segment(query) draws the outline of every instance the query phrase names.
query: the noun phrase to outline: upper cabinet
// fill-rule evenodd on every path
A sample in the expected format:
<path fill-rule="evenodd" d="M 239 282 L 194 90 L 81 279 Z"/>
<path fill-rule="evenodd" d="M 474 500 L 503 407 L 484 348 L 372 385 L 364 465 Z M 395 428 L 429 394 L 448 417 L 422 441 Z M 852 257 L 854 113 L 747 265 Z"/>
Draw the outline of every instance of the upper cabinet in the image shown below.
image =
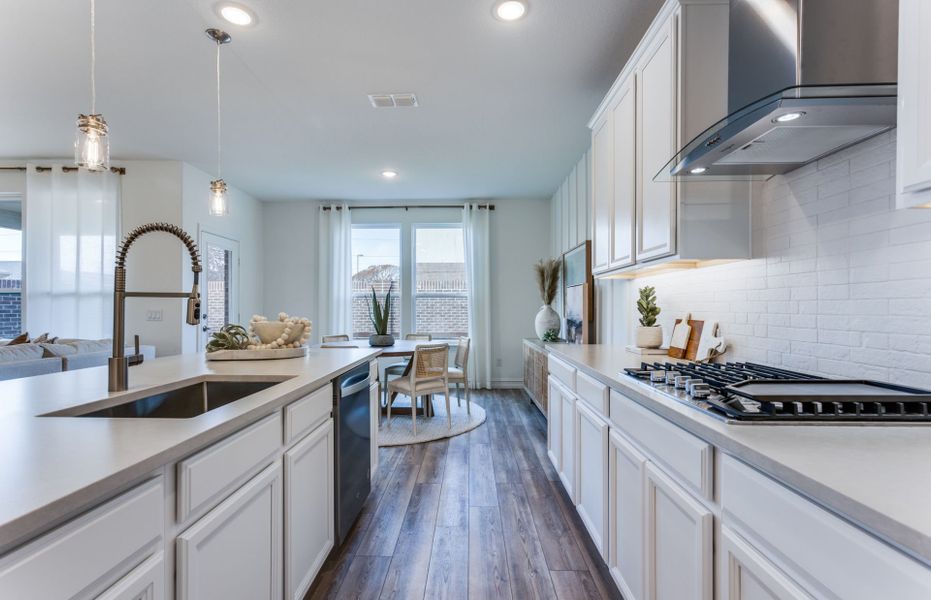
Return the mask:
<path fill-rule="evenodd" d="M 672 255 L 676 249 L 676 185 L 670 181 L 653 181 L 654 177 L 677 150 L 675 98 L 676 90 L 675 32 L 677 15 L 672 15 L 662 25 L 650 40 L 636 70 L 638 80 L 637 105 L 640 109 L 636 124 L 636 260 L 641 261 Z M 615 168 L 625 172 L 628 168 L 627 164 L 616 164 Z"/>
<path fill-rule="evenodd" d="M 900 0 L 899 11 L 898 96 L 897 169 L 897 207 L 902 208 L 920 207 L 931 208 L 931 71 L 927 68 L 931 61 L 931 38 L 926 34 L 931 26 L 931 4 L 925 0 Z"/>
<path fill-rule="evenodd" d="M 729 2 L 725 0 L 667 0 L 589 124 L 592 132 L 591 181 L 592 199 L 593 271 L 596 276 L 621 276 L 671 261 L 689 261 L 692 266 L 700 261 L 750 258 L 750 184 L 746 182 L 681 182 L 659 175 L 668 161 L 684 145 L 727 113 L 727 51 Z"/>

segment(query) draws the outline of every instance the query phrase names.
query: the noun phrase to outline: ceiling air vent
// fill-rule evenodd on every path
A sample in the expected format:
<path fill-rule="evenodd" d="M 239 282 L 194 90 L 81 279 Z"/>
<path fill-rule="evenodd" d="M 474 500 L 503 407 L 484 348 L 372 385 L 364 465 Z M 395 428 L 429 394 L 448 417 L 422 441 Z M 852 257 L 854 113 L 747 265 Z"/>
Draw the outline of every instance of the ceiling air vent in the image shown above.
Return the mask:
<path fill-rule="evenodd" d="M 411 93 L 400 93 L 396 94 L 372 94 L 368 95 L 369 101 L 374 108 L 399 108 L 418 107 L 419 103 L 415 94 Z"/>

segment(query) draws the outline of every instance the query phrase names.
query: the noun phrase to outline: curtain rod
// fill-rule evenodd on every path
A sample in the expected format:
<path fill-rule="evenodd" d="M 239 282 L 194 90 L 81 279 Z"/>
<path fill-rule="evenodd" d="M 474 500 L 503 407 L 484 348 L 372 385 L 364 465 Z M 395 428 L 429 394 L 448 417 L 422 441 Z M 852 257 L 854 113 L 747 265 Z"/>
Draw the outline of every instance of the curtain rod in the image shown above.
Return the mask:
<path fill-rule="evenodd" d="M 0 171 L 26 171 L 28 167 L 24 166 L 0 166 Z M 126 175 L 126 169 L 123 167 L 110 167 L 110 172 L 115 174 L 122 175 Z M 53 167 L 36 166 L 35 168 L 37 172 L 49 172 L 53 170 Z M 80 170 L 78 167 L 74 167 L 62 166 L 61 168 L 63 172 L 68 173 Z"/>
<path fill-rule="evenodd" d="M 464 204 L 446 204 L 442 205 L 436 204 L 414 205 L 394 205 L 390 206 L 384 205 L 373 205 L 351 206 L 347 207 L 350 210 L 381 209 L 404 209 L 405 211 L 411 209 L 434 208 L 454 209 L 463 208 Z M 495 211 L 495 205 L 491 204 L 478 204 L 477 208 L 491 211 Z M 341 206 L 327 206 L 322 206 L 322 210 L 326 211 L 331 210 L 342 210 Z"/>

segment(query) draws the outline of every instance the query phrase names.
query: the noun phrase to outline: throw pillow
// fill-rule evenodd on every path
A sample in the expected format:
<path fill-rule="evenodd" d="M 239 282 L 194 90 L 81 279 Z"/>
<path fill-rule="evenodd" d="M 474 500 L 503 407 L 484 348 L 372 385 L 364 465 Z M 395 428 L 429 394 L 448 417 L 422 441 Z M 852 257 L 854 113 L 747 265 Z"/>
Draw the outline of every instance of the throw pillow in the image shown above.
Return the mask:
<path fill-rule="evenodd" d="M 48 340 L 48 336 L 49 334 L 47 332 L 31 340 L 31 343 L 40 343 L 47 342 Z"/>

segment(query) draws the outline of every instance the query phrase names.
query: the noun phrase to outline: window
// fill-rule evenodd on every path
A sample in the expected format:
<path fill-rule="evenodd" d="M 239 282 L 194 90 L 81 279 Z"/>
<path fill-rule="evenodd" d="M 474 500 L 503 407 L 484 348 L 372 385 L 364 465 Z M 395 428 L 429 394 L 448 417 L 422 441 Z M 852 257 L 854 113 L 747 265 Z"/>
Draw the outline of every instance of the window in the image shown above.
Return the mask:
<path fill-rule="evenodd" d="M 465 265 L 462 227 L 458 225 L 432 225 L 414 227 L 414 261 L 415 282 L 413 298 L 415 332 L 430 334 L 435 338 L 451 338 L 468 335 L 468 293 Z"/>
<path fill-rule="evenodd" d="M 12 338 L 22 334 L 22 310 L 21 289 L 23 254 L 21 203 L 19 199 L 12 200 L 0 199 L 0 338 Z"/>
<path fill-rule="evenodd" d="M 351 242 L 352 264 L 352 338 L 366 338 L 374 333 L 370 317 L 372 289 L 383 306 L 389 287 L 391 290 L 392 303 L 390 308 L 389 333 L 396 336 L 400 336 L 400 319 L 402 298 L 401 279 L 401 230 L 399 226 L 381 226 L 353 225 Z"/>

